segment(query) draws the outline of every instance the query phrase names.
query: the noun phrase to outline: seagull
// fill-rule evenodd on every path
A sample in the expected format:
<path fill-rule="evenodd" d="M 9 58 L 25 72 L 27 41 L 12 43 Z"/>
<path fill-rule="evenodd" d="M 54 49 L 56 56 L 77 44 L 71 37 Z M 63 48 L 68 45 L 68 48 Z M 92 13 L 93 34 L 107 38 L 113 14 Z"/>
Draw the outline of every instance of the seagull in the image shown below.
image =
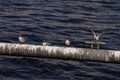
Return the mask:
<path fill-rule="evenodd" d="M 47 42 L 46 42 L 42 42 L 43 47 L 44 46 L 48 46 L 52 44 Z"/>
<path fill-rule="evenodd" d="M 19 34 L 18 40 L 19 38 L 19 42 L 23 43 L 27 40 L 25 38 L 20 35 Z"/>
<path fill-rule="evenodd" d="M 99 41 L 99 40 L 101 36 L 101 35 L 111 33 L 109 32 L 105 32 L 99 33 L 97 36 L 96 34 L 92 29 L 88 27 L 92 32 L 93 33 L 94 41 Z"/>
<path fill-rule="evenodd" d="M 70 41 L 69 40 L 65 40 L 65 45 L 68 46 L 70 45 Z"/>

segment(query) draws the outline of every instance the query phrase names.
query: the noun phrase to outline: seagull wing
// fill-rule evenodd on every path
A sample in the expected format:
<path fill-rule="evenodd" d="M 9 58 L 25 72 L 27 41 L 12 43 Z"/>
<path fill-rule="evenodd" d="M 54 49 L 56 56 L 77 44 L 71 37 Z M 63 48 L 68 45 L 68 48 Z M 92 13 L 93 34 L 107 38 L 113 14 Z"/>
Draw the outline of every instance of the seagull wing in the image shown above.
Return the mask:
<path fill-rule="evenodd" d="M 111 32 L 103 32 L 99 34 L 98 33 L 98 37 L 99 37 L 104 34 L 109 34 Z"/>
<path fill-rule="evenodd" d="M 92 29 L 88 27 L 92 32 L 94 37 L 96 36 L 96 34 Z"/>
<path fill-rule="evenodd" d="M 21 42 L 25 42 L 26 40 L 26 39 L 20 36 L 19 37 L 19 41 Z"/>
<path fill-rule="evenodd" d="M 24 38 L 22 38 L 23 42 L 25 42 L 27 40 Z"/>

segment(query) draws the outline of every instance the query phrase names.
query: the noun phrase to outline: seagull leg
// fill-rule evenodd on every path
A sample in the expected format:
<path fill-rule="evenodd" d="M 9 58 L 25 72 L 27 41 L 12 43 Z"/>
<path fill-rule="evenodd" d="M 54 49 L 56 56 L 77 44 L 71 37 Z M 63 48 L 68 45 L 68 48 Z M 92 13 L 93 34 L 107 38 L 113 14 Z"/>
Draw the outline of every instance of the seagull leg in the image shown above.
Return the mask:
<path fill-rule="evenodd" d="M 99 49 L 99 44 L 97 44 L 97 49 Z"/>
<path fill-rule="evenodd" d="M 93 49 L 93 44 L 91 44 L 91 49 Z"/>

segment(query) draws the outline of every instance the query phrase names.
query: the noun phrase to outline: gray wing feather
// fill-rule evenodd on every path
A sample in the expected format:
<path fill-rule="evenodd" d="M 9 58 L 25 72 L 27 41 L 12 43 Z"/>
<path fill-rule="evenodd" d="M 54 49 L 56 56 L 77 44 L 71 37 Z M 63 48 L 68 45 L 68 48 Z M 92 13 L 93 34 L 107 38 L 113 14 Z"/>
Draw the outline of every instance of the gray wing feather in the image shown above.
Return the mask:
<path fill-rule="evenodd" d="M 92 29 L 88 27 L 92 32 L 95 38 L 96 34 Z"/>

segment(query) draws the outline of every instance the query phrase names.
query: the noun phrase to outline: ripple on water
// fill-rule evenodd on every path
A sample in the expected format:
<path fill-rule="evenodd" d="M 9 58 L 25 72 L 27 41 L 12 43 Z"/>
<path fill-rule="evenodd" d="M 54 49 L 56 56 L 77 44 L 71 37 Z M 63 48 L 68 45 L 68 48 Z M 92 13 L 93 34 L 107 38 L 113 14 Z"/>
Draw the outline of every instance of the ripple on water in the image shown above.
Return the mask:
<path fill-rule="evenodd" d="M 82 47 L 87 48 L 91 46 L 83 43 L 83 41 L 89 40 L 93 40 L 93 35 L 89 29 L 86 27 L 89 27 L 95 31 L 98 34 L 102 32 L 111 32 L 111 34 L 105 35 L 104 34 L 101 38 L 102 41 L 107 42 L 107 44 L 100 47 L 103 49 L 105 49 L 120 50 L 120 11 L 119 12 L 120 6 L 120 1 L 118 0 L 4 0 L 0 0 L 0 33 L 1 31 L 0 40 L 2 42 L 14 42 L 18 43 L 18 35 L 23 32 L 23 36 L 27 39 L 26 43 L 33 44 L 40 44 L 44 41 L 47 41 L 52 43 L 52 45 L 64 46 L 64 42 L 66 39 L 70 39 L 72 48 L 73 47 Z M 98 79 L 103 80 L 101 79 L 114 80 L 119 80 L 120 68 L 120 64 L 110 63 L 90 62 L 86 61 L 82 61 L 64 60 L 57 59 L 35 58 L 16 57 L 0 56 L 0 57 L 0 79 L 4 80 L 7 79 L 18 80 L 25 79 L 30 80 L 34 79 L 53 80 L 73 80 Z"/>

